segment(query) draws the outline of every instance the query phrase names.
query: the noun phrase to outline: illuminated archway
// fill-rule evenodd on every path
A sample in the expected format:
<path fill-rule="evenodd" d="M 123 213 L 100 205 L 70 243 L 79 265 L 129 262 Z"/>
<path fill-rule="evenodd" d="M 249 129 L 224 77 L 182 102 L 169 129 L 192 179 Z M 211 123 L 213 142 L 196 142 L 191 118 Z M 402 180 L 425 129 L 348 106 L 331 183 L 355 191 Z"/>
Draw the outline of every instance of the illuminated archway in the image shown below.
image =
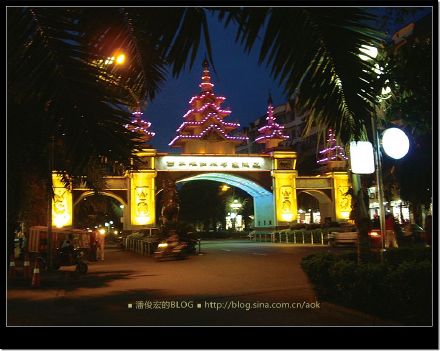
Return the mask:
<path fill-rule="evenodd" d="M 274 200 L 273 193 L 267 190 L 263 187 L 255 182 L 244 178 L 229 174 L 221 173 L 205 173 L 180 179 L 175 183 L 182 183 L 199 180 L 208 180 L 226 184 L 236 187 L 244 191 L 254 198 L 254 214 L 255 218 L 254 222 L 256 227 L 272 227 L 275 225 L 274 208 Z"/>
<path fill-rule="evenodd" d="M 323 191 L 310 189 L 311 190 L 304 190 L 298 191 L 297 196 L 299 197 L 300 193 L 304 193 L 311 196 L 317 200 L 318 200 L 321 219 L 323 219 L 327 217 L 334 218 L 335 218 L 335 212 L 333 202 L 331 198 L 326 194 Z"/>
<path fill-rule="evenodd" d="M 113 193 L 103 191 L 105 192 L 100 192 L 99 195 L 107 196 L 113 198 L 119 202 L 126 207 L 127 205 L 126 201 L 125 201 L 119 196 Z M 92 191 L 84 191 L 74 203 L 73 206 L 75 206 L 82 200 L 87 197 L 93 196 L 97 194 L 96 193 Z"/>
<path fill-rule="evenodd" d="M 126 222 L 128 221 L 124 220 L 129 217 L 130 210 L 128 205 L 126 201 L 120 196 L 112 192 L 108 191 L 104 191 L 97 194 L 93 191 L 89 190 L 90 191 L 85 191 L 79 195 L 78 199 L 73 203 L 73 208 L 74 208 L 81 203 L 81 201 L 89 197 L 95 196 L 97 195 L 102 196 L 109 197 L 115 200 L 120 204 L 121 204 L 122 212 L 122 219 L 123 229 L 126 229 Z"/>

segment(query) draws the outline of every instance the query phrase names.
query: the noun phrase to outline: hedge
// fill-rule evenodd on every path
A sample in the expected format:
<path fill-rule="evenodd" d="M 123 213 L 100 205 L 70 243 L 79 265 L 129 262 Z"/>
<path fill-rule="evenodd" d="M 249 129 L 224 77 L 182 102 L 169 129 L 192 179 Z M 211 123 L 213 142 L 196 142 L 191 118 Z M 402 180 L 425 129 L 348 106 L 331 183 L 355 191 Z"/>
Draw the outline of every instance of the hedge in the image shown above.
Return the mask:
<path fill-rule="evenodd" d="M 432 303 L 432 262 L 431 257 L 426 250 L 413 249 L 408 251 L 388 253 L 384 263 L 376 262 L 357 263 L 355 259 L 351 259 L 346 255 L 338 255 L 327 253 L 312 255 L 303 258 L 301 265 L 314 286 L 319 297 L 349 307 L 355 308 L 380 317 L 409 325 L 431 325 Z"/>

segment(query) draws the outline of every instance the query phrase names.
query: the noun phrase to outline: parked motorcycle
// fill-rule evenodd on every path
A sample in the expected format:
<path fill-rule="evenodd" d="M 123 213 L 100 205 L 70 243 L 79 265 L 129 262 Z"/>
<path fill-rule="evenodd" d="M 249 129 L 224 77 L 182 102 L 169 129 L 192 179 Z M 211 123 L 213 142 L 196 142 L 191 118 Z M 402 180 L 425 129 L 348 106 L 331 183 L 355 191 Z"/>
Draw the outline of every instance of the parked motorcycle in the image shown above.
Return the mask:
<path fill-rule="evenodd" d="M 52 267 L 53 269 L 58 270 L 62 266 L 71 266 L 76 265 L 76 271 L 80 273 L 87 273 L 88 269 L 88 264 L 86 258 L 86 253 L 84 249 L 77 248 L 71 249 L 64 249 L 60 248 L 62 249 L 57 249 L 55 254 L 53 258 Z M 40 258 L 43 267 L 47 267 L 47 258 L 44 254 Z"/>

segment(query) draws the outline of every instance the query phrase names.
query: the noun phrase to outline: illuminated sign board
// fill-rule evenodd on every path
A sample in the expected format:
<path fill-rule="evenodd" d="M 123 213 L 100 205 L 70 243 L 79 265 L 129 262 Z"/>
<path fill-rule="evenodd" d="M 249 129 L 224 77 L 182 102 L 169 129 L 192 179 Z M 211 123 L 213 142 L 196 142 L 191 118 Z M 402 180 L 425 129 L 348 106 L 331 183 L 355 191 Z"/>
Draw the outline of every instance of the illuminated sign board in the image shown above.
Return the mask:
<path fill-rule="evenodd" d="M 156 170 L 183 171 L 253 171 L 272 170 L 272 159 L 261 157 L 223 156 L 157 156 Z"/>
<path fill-rule="evenodd" d="M 374 160 L 373 147 L 371 143 L 367 141 L 362 141 L 356 142 L 354 141 L 350 143 L 350 157 L 351 169 L 353 173 L 358 174 L 371 174 L 375 172 L 375 164 Z"/>

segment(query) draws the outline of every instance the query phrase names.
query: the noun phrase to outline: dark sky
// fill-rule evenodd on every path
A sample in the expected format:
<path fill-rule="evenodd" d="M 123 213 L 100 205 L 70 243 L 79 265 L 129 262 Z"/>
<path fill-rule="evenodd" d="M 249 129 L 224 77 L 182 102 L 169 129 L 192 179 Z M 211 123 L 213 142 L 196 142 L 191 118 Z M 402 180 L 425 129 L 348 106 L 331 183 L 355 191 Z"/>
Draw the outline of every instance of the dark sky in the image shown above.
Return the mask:
<path fill-rule="evenodd" d="M 214 19 L 209 21 L 210 34 L 216 74 L 211 67 L 211 75 L 215 93 L 226 98 L 222 106 L 229 109 L 233 112 L 225 119 L 230 122 L 239 122 L 241 126 L 245 126 L 266 113 L 268 96 L 270 90 L 275 106 L 286 102 L 287 98 L 282 89 L 270 75 L 270 70 L 263 64 L 258 66 L 258 50 L 254 50 L 249 54 L 245 54 L 241 46 L 235 42 L 235 29 L 231 26 L 226 29 Z M 201 79 L 202 71 L 201 65 L 206 54 L 203 45 L 191 70 L 185 69 L 176 80 L 170 76 L 162 87 L 156 98 L 145 108 L 143 118 L 153 123 L 151 128 L 156 134 L 152 141 L 153 146 L 160 152 L 167 152 L 178 153 L 182 149 L 170 148 L 168 144 L 176 134 L 176 130 L 183 121 L 182 116 L 188 111 L 190 98 L 200 92 L 198 85 Z M 396 23 L 394 27 L 389 28 L 386 32 L 393 32 L 404 26 L 400 23 Z M 383 8 L 376 8 L 375 13 L 385 13 Z M 415 19 L 419 18 L 423 14 L 417 14 Z M 410 17 L 407 23 L 414 19 Z"/>

